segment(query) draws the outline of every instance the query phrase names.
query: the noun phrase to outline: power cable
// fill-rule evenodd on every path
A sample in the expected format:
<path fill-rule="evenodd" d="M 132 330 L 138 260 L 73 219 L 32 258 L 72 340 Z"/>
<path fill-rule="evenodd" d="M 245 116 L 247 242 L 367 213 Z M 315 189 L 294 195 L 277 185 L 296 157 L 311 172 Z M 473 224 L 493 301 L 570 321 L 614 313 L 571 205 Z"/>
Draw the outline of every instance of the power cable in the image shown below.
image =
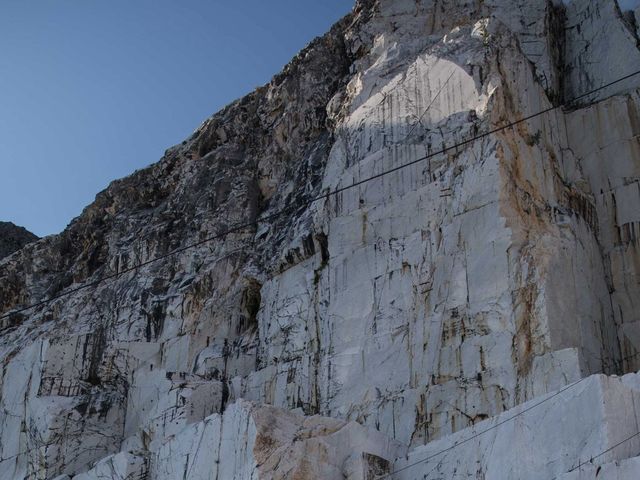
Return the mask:
<path fill-rule="evenodd" d="M 285 214 L 294 208 L 299 209 L 305 208 L 320 200 L 327 200 L 331 197 L 369 182 L 413 165 L 430 158 L 443 154 L 505 130 L 560 108 L 567 108 L 579 100 L 636 76 L 640 74 L 640 70 L 636 71 L 576 97 L 559 105 L 549 107 L 540 111 L 504 125 L 493 129 L 437 151 L 365 178 L 346 186 L 340 187 L 297 204 L 290 205 L 274 213 L 256 219 L 241 223 L 221 232 L 185 246 L 177 248 L 166 253 L 111 274 L 106 275 L 98 279 L 62 292 L 49 298 L 18 309 L 0 316 L 0 321 L 38 307 L 46 305 L 54 301 L 77 292 L 100 284 L 108 280 L 116 278 L 121 275 L 137 270 L 148 265 L 165 259 L 175 255 L 248 228 L 256 226 L 264 222 L 270 221 Z"/>
<path fill-rule="evenodd" d="M 565 387 L 551 395 L 513 415 L 512 416 L 462 440 L 456 442 L 452 445 L 436 452 L 423 459 L 407 465 L 394 471 L 375 478 L 375 480 L 381 480 L 387 478 L 392 478 L 393 475 L 430 461 L 442 454 L 452 450 L 491 431 L 496 429 L 505 424 L 549 401 L 581 383 L 591 377 L 583 377 L 583 378 Z M 606 454 L 635 438 L 640 436 L 640 431 L 639 431 L 601 452 L 591 457 L 589 462 Z M 580 461 L 578 465 L 565 473 L 571 473 L 587 463 Z M 557 476 L 551 480 L 557 480 Z"/>
<path fill-rule="evenodd" d="M 456 441 L 453 445 L 438 451 L 420 460 L 405 466 L 392 472 L 377 477 L 373 480 L 380 480 L 391 477 L 396 474 L 427 462 L 441 455 L 475 439 L 487 433 L 496 429 L 505 424 L 551 400 L 562 394 L 568 390 L 578 385 L 590 377 L 585 377 L 573 383 L 568 385 L 536 403 L 527 407 L 513 415 L 487 428 L 460 441 Z"/>
<path fill-rule="evenodd" d="M 490 431 L 495 429 L 504 424 L 513 420 L 519 416 L 536 408 L 540 405 L 552 399 L 579 384 L 591 376 L 586 376 L 579 380 L 566 386 L 549 397 L 546 397 L 539 402 L 498 423 L 451 446 L 432 454 L 424 459 L 415 462 L 393 472 L 378 477 L 374 480 L 381 480 L 385 478 L 391 478 L 391 476 L 408 469 L 431 460 L 436 457 L 453 449 L 460 445 L 479 437 Z M 640 436 L 640 432 L 638 432 L 619 443 L 596 455 L 589 459 L 592 460 L 601 456 L 636 437 Z M 607 366 L 615 366 L 620 365 L 625 361 L 639 356 L 640 352 L 624 357 L 616 361 L 608 362 L 603 365 Z M 565 473 L 570 473 L 578 468 L 582 463 Z"/>
<path fill-rule="evenodd" d="M 302 202 L 298 205 L 290 205 L 272 214 L 236 225 L 226 230 L 145 261 L 62 292 L 51 297 L 2 315 L 0 321 L 47 304 L 82 290 L 95 286 L 124 274 L 136 271 L 143 267 L 229 235 L 274 219 L 285 214 L 294 208 L 299 209 L 304 208 L 320 200 L 326 200 L 343 192 L 400 170 L 416 164 L 422 161 L 448 152 L 505 130 L 560 108 L 567 107 L 579 100 L 636 76 L 640 74 L 639 70 L 583 94 L 561 104 L 549 107 L 540 111 L 473 137 L 411 161 L 365 178 L 344 187 L 340 187 Z M 376 478 L 379 480 L 426 462 L 440 455 L 491 431 L 538 407 L 579 384 L 589 377 L 584 377 L 512 416 L 495 424 L 490 427 L 427 457 L 417 462 L 407 465 L 400 469 Z M 640 435 L 639 432 L 592 458 L 596 458 L 605 454 L 622 444 Z M 0 463 L 30 452 L 37 449 L 31 449 L 6 458 L 0 459 Z M 423 117 L 424 112 L 411 129 L 411 134 Z M 579 468 L 580 464 L 569 472 Z M 431 107 L 432 101 L 427 108 Z"/>
<path fill-rule="evenodd" d="M 610 447 L 594 456 L 590 457 L 589 461 L 584 462 L 580 461 L 578 465 L 572 468 L 563 474 L 564 475 L 572 472 L 581 468 L 582 466 L 592 462 L 593 460 L 602 456 L 612 451 L 618 447 L 622 445 L 639 436 L 640 436 L 640 431 L 639 431 Z M 558 475 L 551 480 L 555 480 L 559 478 Z"/>

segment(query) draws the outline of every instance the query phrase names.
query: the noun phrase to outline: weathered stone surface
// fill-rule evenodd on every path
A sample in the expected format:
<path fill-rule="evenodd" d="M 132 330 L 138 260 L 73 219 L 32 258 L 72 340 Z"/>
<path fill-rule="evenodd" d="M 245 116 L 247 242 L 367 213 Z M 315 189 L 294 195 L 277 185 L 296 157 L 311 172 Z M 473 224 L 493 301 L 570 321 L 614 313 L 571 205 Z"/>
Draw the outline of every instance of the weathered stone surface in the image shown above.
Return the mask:
<path fill-rule="evenodd" d="M 623 15 L 617 2 L 610 0 L 594 0 L 590 1 L 571 1 L 566 10 L 566 37 L 565 58 L 567 70 L 565 81 L 567 98 L 575 98 L 636 71 L 640 70 L 640 52 L 638 48 L 639 37 L 631 16 Z M 637 78 L 631 78 L 626 81 L 582 98 L 579 103 L 586 104 L 612 95 L 618 92 L 637 86 Z"/>
<path fill-rule="evenodd" d="M 148 469 L 145 459 L 128 453 L 121 452 L 121 453 L 107 457 L 97 463 L 96 466 L 87 472 L 73 477 L 73 480 L 90 480 L 113 479 L 142 479 L 146 477 Z"/>
<path fill-rule="evenodd" d="M 573 112 L 566 116 L 568 139 L 574 153 L 581 159 L 580 166 L 586 181 L 589 185 L 596 213 L 598 238 L 605 265 L 607 288 L 610 294 L 621 350 L 628 370 L 640 370 L 640 357 L 635 354 L 640 346 L 640 256 L 639 243 L 640 235 L 640 146 L 637 139 L 640 134 L 640 98 L 637 90 L 626 95 L 622 95 Z"/>
<path fill-rule="evenodd" d="M 24 228 L 17 226 L 10 222 L 0 222 L 0 260 L 19 250 L 28 243 L 38 240 L 38 237 Z"/>
<path fill-rule="evenodd" d="M 594 374 L 640 370 L 640 145 L 638 143 L 638 78 L 478 140 L 469 138 L 557 105 L 559 102 L 628 73 L 640 58 L 634 31 L 613 0 L 576 1 L 565 8 L 546 1 L 378 0 L 357 1 L 354 11 L 323 37 L 315 40 L 269 83 L 205 121 L 184 143 L 168 150 L 161 162 L 113 183 L 61 234 L 27 245 L 0 264 L 0 312 L 6 312 L 72 290 L 72 293 L 32 310 L 1 319 L 0 360 L 0 479 L 147 475 L 148 478 L 376 478 L 487 426 L 495 424 L 565 386 Z M 518 478 L 510 461 L 514 444 L 528 449 L 521 479 L 539 472 L 565 475 L 574 464 L 607 448 L 635 425 L 636 377 L 594 376 L 507 426 L 508 436 L 490 436 L 448 454 L 457 461 L 411 471 L 415 478 L 452 477 L 451 467 L 475 476 L 480 465 L 487 478 Z M 596 465 L 628 477 L 640 455 L 640 443 L 629 442 Z M 341 191 L 312 202 L 311 199 L 336 189 Z"/>
<path fill-rule="evenodd" d="M 600 467 L 610 471 L 619 470 L 618 475 L 626 475 L 625 470 L 638 474 L 635 460 L 630 460 L 627 467 L 616 469 L 606 465 L 614 461 L 626 459 L 640 453 L 640 435 L 621 445 L 619 443 L 637 433 L 639 418 L 634 406 L 640 399 L 640 390 L 629 388 L 620 379 L 596 375 L 558 392 L 532 400 L 496 417 L 414 450 L 404 459 L 397 461 L 394 467 L 394 478 L 403 480 L 416 479 L 425 480 L 447 478 L 535 479 L 544 478 L 594 478 L 578 475 L 579 471 L 565 474 L 583 462 L 596 470 Z M 608 479 L 617 477 L 603 476 Z"/>
<path fill-rule="evenodd" d="M 595 465 L 588 463 L 585 465 L 581 465 L 573 472 L 558 476 L 558 480 L 594 480 L 598 479 L 617 480 L 631 480 L 636 479 L 640 470 L 640 457 L 635 457 L 630 459 L 626 459 L 602 465 Z"/>
<path fill-rule="evenodd" d="M 159 479 L 189 478 L 266 479 L 347 478 L 353 480 L 364 480 L 367 472 L 377 464 L 389 466 L 394 459 L 405 454 L 406 447 L 374 430 L 369 430 L 356 423 L 315 416 L 309 417 L 267 406 L 257 406 L 247 402 L 240 401 L 231 405 L 223 415 L 214 415 L 197 424 L 192 425 L 167 441 L 156 453 L 157 461 L 151 461 L 151 477 Z"/>

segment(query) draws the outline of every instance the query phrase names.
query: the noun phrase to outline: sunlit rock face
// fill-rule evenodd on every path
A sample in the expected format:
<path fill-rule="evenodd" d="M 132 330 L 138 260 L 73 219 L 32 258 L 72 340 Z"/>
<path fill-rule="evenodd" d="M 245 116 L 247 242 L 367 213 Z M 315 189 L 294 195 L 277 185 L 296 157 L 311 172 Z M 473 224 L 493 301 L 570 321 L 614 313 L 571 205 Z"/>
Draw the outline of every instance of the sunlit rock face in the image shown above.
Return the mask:
<path fill-rule="evenodd" d="M 640 360 L 640 97 L 636 76 L 590 95 L 585 93 L 640 69 L 635 17 L 611 0 L 560 2 L 490 0 L 363 0 L 327 34 L 311 43 L 274 80 L 210 118 L 185 142 L 168 150 L 161 161 L 111 185 L 62 233 L 28 245 L 0 262 L 0 310 L 6 313 L 70 291 L 50 303 L 1 319 L 0 479 L 184 478 L 189 479 L 375 479 L 391 474 L 396 478 L 599 478 L 638 479 L 640 447 L 638 436 L 618 445 L 636 430 Z M 494 133 L 486 133 L 562 103 L 566 105 Z"/>

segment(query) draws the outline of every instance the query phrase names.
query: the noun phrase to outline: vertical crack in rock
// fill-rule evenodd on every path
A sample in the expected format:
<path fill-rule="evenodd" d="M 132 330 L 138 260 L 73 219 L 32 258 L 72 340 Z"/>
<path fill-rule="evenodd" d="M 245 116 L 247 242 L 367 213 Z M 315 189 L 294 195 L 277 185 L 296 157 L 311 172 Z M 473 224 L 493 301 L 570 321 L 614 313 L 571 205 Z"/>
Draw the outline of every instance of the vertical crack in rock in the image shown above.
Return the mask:
<path fill-rule="evenodd" d="M 0 326 L 0 479 L 94 480 L 99 478 L 212 479 L 334 478 L 367 479 L 394 472 L 399 479 L 478 478 L 578 478 L 567 472 L 582 460 L 587 477 L 637 479 L 640 469 L 638 438 L 619 443 L 635 432 L 640 369 L 640 92 L 633 78 L 503 131 L 440 154 L 433 153 L 568 100 L 640 68 L 640 49 L 631 18 L 614 0 L 555 2 L 544 0 L 358 0 L 352 12 L 309 45 L 266 85 L 222 109 L 157 163 L 109 185 L 62 234 L 41 239 L 26 236 L 6 251 L 7 236 L 0 237 L 0 312 L 5 313 L 72 289 L 73 293 L 4 320 Z M 232 227 L 262 218 L 269 219 L 206 242 Z M 310 203 L 311 199 L 337 189 L 341 192 Z M 580 388 L 561 390 L 581 379 Z M 496 434 L 476 435 L 490 426 Z"/>

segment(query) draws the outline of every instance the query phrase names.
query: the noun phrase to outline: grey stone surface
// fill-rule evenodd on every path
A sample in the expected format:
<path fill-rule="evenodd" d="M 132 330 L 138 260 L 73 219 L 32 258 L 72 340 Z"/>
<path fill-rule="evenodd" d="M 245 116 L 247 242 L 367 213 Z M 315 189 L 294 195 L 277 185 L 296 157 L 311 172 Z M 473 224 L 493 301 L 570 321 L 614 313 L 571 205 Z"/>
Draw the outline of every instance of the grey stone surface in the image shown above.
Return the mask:
<path fill-rule="evenodd" d="M 10 255 L 19 250 L 27 244 L 38 240 L 38 237 L 24 228 L 16 225 L 10 222 L 0 222 L 0 260 Z"/>
<path fill-rule="evenodd" d="M 559 109 L 440 154 L 441 149 L 558 104 L 561 98 L 613 79 L 623 65 L 618 49 L 632 66 L 638 50 L 628 23 L 612 0 L 561 6 L 546 1 L 364 0 L 325 36 L 314 41 L 268 84 L 209 118 L 185 142 L 168 150 L 160 162 L 110 185 L 63 233 L 30 244 L 0 264 L 0 311 L 7 312 L 73 289 L 73 293 L 19 315 L 4 317 L 0 326 L 0 479 L 123 478 L 369 478 L 391 473 L 442 448 L 457 448 L 443 464 L 423 463 L 406 478 L 455 478 L 453 474 L 499 479 L 571 474 L 571 466 L 608 448 L 637 425 L 635 373 L 640 368 L 639 265 L 640 160 L 637 81 L 621 84 L 569 109 Z M 631 442 L 592 463 L 625 479 L 637 473 L 638 442 Z M 518 419 L 493 436 L 458 448 L 455 442 L 485 426 L 498 424 L 516 414 Z M 514 447 L 528 455 L 521 471 L 509 461 Z M 555 394 L 581 378 L 580 390 Z M 356 184 L 338 193 L 311 203 L 313 197 Z M 528 411 L 529 406 L 548 397 L 544 408 Z M 238 224 L 245 225 L 218 239 L 210 239 Z M 591 45 L 605 35 L 606 46 Z"/>

